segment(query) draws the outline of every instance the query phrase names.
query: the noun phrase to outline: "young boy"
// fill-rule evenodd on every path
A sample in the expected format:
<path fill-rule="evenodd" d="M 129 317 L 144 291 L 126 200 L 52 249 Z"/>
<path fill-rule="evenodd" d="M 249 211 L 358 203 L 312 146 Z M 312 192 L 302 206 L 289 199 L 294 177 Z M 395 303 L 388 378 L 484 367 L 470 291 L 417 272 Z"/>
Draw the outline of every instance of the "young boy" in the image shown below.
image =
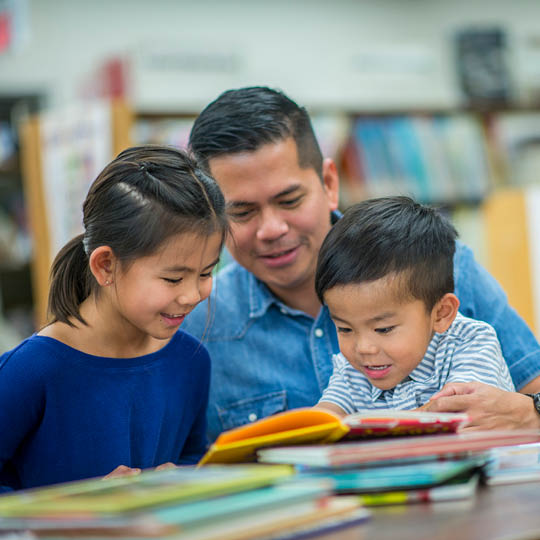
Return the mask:
<path fill-rule="evenodd" d="M 422 406 L 448 382 L 480 381 L 512 392 L 514 387 L 494 329 L 486 323 L 467 318 L 458 313 L 459 301 L 454 292 L 453 258 L 457 234 L 453 226 L 434 210 L 405 197 L 388 197 L 364 201 L 349 208 L 333 227 L 323 243 L 318 259 L 315 287 L 320 300 L 327 306 L 337 330 L 340 352 L 333 357 L 334 368 L 329 384 L 317 405 L 342 415 L 369 409 L 414 409 Z"/>

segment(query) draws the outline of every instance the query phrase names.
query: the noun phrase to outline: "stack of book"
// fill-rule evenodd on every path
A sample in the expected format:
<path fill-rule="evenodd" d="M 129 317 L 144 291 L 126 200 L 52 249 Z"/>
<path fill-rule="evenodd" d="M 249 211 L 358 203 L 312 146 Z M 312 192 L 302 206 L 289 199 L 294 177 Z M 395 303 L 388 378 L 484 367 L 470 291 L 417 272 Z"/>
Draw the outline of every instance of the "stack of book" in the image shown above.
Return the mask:
<path fill-rule="evenodd" d="M 0 497 L 0 533 L 8 531 L 31 531 L 41 537 L 70 537 L 79 536 L 127 538 L 165 537 L 178 536 L 186 540 L 243 540 L 273 538 L 295 538 L 304 536 L 311 531 L 326 532 L 363 522 L 369 517 L 369 512 L 361 506 L 358 498 L 332 496 L 332 483 L 325 479 L 296 478 L 290 466 L 254 465 L 211 466 L 201 469 L 186 467 L 157 471 L 148 471 L 136 476 L 86 480 L 37 489 L 22 491 Z"/>
<path fill-rule="evenodd" d="M 366 414 L 355 414 L 340 418 L 327 411 L 312 409 L 298 409 L 283 413 L 225 433 L 218 438 L 200 463 L 231 462 L 257 458 L 259 462 L 269 464 L 288 464 L 294 466 L 300 479 L 332 479 L 335 492 L 343 494 L 359 493 L 364 504 L 383 504 L 460 499 L 474 496 L 479 479 L 492 459 L 491 449 L 513 445 L 540 442 L 540 433 L 525 431 L 484 431 L 456 433 L 467 420 L 466 414 L 438 414 L 416 411 L 376 411 Z"/>

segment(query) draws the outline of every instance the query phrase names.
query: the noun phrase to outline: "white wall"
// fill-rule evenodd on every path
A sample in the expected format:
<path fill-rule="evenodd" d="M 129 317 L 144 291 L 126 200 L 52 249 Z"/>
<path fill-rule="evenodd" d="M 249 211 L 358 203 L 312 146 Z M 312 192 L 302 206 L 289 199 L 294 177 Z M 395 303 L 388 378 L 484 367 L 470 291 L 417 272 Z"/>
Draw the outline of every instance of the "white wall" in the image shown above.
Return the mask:
<path fill-rule="evenodd" d="M 451 52 L 451 36 L 455 29 L 466 24 L 503 24 L 508 30 L 514 46 L 512 63 L 517 79 L 537 77 L 536 67 L 525 64 L 526 48 L 534 39 L 540 42 L 540 1 L 532 0 L 334 0 L 196 0 L 29 0 L 30 40 L 22 50 L 0 54 L 0 92 L 45 91 L 53 103 L 71 100 L 81 92 L 81 87 L 95 68 L 109 56 L 117 53 L 133 57 L 134 99 L 139 107 L 170 110 L 197 110 L 224 89 L 249 84 L 266 84 L 282 88 L 295 99 L 308 105 L 357 109 L 366 107 L 451 106 L 459 100 Z"/>

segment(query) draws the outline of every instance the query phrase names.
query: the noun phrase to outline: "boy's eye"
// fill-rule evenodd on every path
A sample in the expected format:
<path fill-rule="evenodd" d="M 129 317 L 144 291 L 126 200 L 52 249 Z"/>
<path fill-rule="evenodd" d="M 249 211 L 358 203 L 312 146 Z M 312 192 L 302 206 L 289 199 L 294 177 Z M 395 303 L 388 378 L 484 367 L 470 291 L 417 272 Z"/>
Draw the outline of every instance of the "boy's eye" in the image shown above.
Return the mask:
<path fill-rule="evenodd" d="M 375 332 L 382 334 L 387 334 L 391 332 L 395 327 L 396 326 L 388 326 L 390 327 L 377 328 L 376 327 Z"/>
<path fill-rule="evenodd" d="M 343 334 L 347 334 L 351 332 L 351 329 L 346 327 L 344 327 L 336 326 L 337 330 L 337 332 Z"/>
<path fill-rule="evenodd" d="M 203 278 L 208 278 L 212 276 L 212 274 L 213 270 L 208 272 L 202 273 L 201 272 L 200 277 Z"/>

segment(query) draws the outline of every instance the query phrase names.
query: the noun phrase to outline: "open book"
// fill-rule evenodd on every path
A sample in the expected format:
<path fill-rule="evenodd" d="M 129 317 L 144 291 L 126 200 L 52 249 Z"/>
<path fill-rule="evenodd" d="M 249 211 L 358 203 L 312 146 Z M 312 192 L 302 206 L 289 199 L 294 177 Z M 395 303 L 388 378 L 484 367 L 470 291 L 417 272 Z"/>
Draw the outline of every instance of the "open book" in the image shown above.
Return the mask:
<path fill-rule="evenodd" d="M 201 460 L 199 465 L 210 463 L 231 463 L 255 460 L 255 450 L 270 446 L 321 443 L 331 443 L 346 437 L 369 437 L 395 435 L 415 435 L 445 432 L 454 432 L 468 421 L 467 415 L 455 413 L 434 413 L 414 411 L 380 410 L 367 413 L 355 413 L 342 418 L 326 410 L 311 408 L 300 408 L 286 411 L 222 433 Z"/>

